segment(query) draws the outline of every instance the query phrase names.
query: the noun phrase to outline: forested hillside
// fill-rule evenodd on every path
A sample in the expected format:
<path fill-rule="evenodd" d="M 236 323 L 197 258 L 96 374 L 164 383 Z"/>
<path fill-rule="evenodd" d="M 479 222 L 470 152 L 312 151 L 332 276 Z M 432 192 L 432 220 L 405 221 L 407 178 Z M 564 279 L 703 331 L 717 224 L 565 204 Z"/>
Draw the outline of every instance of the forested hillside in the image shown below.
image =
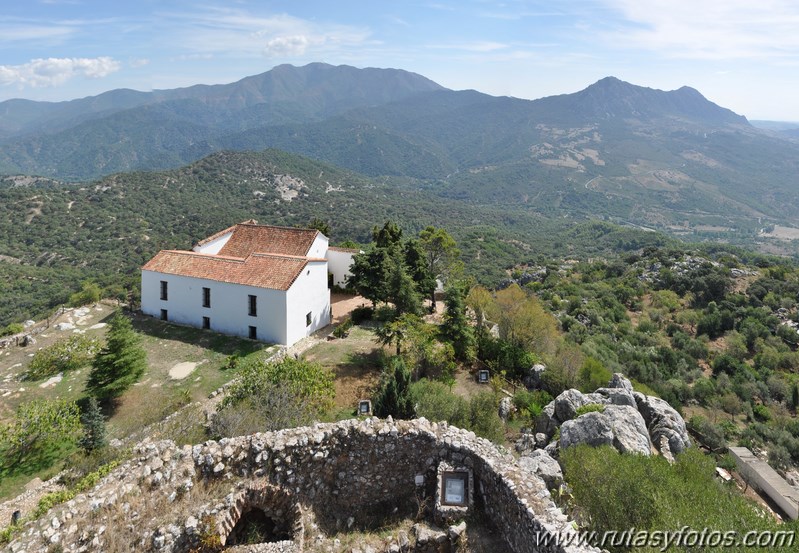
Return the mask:
<path fill-rule="evenodd" d="M 190 248 L 195 242 L 236 222 L 254 218 L 266 224 L 305 225 L 317 217 L 329 223 L 333 241 L 368 242 L 372 228 L 392 218 L 414 232 L 430 224 L 447 226 L 462 245 L 468 274 L 491 286 L 507 276 L 506 269 L 519 262 L 531 262 L 555 255 L 587 255 L 668 243 L 665 237 L 601 223 L 573 220 L 552 220 L 521 209 L 508 209 L 440 198 L 429 192 L 400 188 L 299 156 L 273 150 L 260 153 L 217 153 L 182 169 L 164 172 L 116 174 L 95 182 L 68 185 L 43 179 L 5 179 L 0 186 L 0 290 L 0 325 L 42 315 L 81 287 L 81 280 L 93 280 L 104 286 L 112 286 L 114 295 L 138 288 L 139 267 L 161 248 Z"/>

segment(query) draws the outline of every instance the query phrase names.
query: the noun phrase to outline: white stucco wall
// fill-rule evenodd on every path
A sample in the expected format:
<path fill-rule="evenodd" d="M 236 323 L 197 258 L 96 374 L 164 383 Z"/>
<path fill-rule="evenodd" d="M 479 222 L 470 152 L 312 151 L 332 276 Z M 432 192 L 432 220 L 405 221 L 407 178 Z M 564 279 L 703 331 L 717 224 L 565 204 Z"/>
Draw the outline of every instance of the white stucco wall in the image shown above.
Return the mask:
<path fill-rule="evenodd" d="M 343 287 L 346 286 L 345 280 L 347 276 L 351 275 L 350 268 L 352 264 L 354 253 L 344 252 L 328 249 L 327 253 L 328 265 L 328 270 L 333 276 L 333 284 Z"/>
<path fill-rule="evenodd" d="M 218 254 L 219 252 L 229 240 L 233 234 L 233 230 L 205 244 L 199 246 L 195 246 L 192 250 L 196 252 L 214 255 Z"/>
<path fill-rule="evenodd" d="M 162 309 L 167 309 L 169 321 L 201 328 L 204 316 L 210 317 L 211 330 L 225 334 L 249 337 L 249 326 L 256 326 L 258 339 L 266 342 L 290 345 L 286 317 L 286 302 L 287 292 L 276 290 L 233 284 L 204 279 L 164 274 L 151 271 L 142 271 L 142 313 L 160 318 Z M 257 317 L 248 316 L 250 294 L 257 296 Z M 202 307 L 204 286 L 211 289 L 211 308 Z M 162 280 L 168 282 L 168 300 L 160 300 L 160 284 Z M 305 314 L 309 309 L 303 310 L 303 327 Z"/>
<path fill-rule="evenodd" d="M 286 293 L 287 308 L 287 328 L 288 344 L 293 343 L 330 324 L 330 292 L 327 286 L 328 263 L 324 262 L 309 262 Z M 312 320 L 310 326 L 306 325 L 306 315 L 310 311 Z"/>
<path fill-rule="evenodd" d="M 305 256 L 307 257 L 325 259 L 327 253 L 329 240 L 325 235 L 319 232 L 316 236 L 308 252 Z"/>

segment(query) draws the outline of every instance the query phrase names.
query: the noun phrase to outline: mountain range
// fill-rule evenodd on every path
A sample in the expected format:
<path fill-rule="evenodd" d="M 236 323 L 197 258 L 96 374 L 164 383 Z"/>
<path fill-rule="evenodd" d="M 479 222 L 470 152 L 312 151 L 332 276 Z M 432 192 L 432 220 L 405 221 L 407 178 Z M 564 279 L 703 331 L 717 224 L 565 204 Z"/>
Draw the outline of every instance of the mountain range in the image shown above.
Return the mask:
<path fill-rule="evenodd" d="M 787 134 L 755 128 L 743 117 L 713 103 L 688 86 L 672 91 L 653 90 L 608 77 L 576 93 L 531 100 L 492 96 L 475 91 L 451 91 L 420 75 L 393 69 L 362 69 L 316 63 L 301 67 L 281 65 L 268 72 L 230 84 L 145 92 L 118 89 L 93 97 L 58 103 L 12 100 L 0 103 L 0 173 L 39 175 L 67 181 L 83 181 L 122 171 L 176 168 L 220 150 L 258 150 L 276 148 L 327 162 L 402 189 L 426 190 L 440 197 L 484 205 L 511 206 L 547 216 L 586 216 L 694 237 L 744 241 L 759 240 L 759 230 L 770 223 L 799 227 L 799 192 L 794 182 L 799 164 L 799 145 Z"/>

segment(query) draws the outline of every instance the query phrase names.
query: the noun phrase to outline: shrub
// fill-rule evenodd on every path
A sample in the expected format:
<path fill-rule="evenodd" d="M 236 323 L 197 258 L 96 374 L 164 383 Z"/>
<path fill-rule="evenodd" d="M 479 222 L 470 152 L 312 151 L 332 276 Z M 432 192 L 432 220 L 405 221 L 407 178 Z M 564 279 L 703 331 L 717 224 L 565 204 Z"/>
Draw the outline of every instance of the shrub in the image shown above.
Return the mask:
<path fill-rule="evenodd" d="M 486 391 L 474 396 L 469 403 L 469 420 L 468 429 L 474 432 L 479 436 L 490 440 L 494 442 L 499 443 L 504 439 L 504 424 L 498 414 L 498 400 L 494 393 Z"/>
<path fill-rule="evenodd" d="M 238 404 L 252 398 L 266 397 L 270 389 L 282 385 L 299 401 L 311 407 L 313 411 L 320 413 L 330 408 L 335 392 L 332 373 L 319 364 L 291 357 L 286 357 L 277 362 L 265 363 L 258 358 L 245 364 L 238 380 L 230 386 L 222 403 L 225 406 Z"/>
<path fill-rule="evenodd" d="M 78 369 L 89 364 L 100 348 L 99 340 L 80 335 L 75 335 L 57 341 L 52 344 L 37 351 L 32 358 L 27 370 L 23 376 L 23 380 L 37 380 L 49 377 L 59 373 Z"/>
<path fill-rule="evenodd" d="M 761 422 L 769 422 L 772 418 L 771 411 L 765 405 L 759 404 L 758 405 L 754 405 L 752 409 L 755 420 Z"/>
<path fill-rule="evenodd" d="M 24 332 L 24 326 L 19 323 L 11 323 L 1 330 L 0 331 L 0 336 L 15 335 Z"/>
<path fill-rule="evenodd" d="M 751 530 L 776 530 L 778 526 L 771 517 L 765 516 L 738 492 L 715 481 L 715 460 L 692 448 L 677 456 L 674 466 L 659 456 L 648 457 L 620 454 L 611 447 L 576 446 L 562 451 L 560 459 L 564 467 L 564 474 L 589 530 L 600 532 L 632 528 L 639 530 L 660 530 L 687 526 L 695 530 L 706 528 L 711 531 L 744 533 Z M 609 547 L 613 552 L 630 550 L 619 546 Z M 795 544 L 783 549 L 775 547 L 770 550 L 790 551 Z M 723 551 L 743 551 L 746 549 L 731 547 Z"/>
<path fill-rule="evenodd" d="M 351 319 L 354 324 L 361 324 L 362 322 L 372 320 L 374 313 L 374 308 L 367 306 L 361 306 L 354 308 L 350 315 Z"/>
<path fill-rule="evenodd" d="M 440 382 L 424 378 L 411 385 L 411 395 L 417 417 L 424 417 L 432 421 L 446 421 L 458 427 L 467 427 L 469 410 L 468 402 L 463 398 L 451 392 L 447 386 Z"/>
<path fill-rule="evenodd" d="M 95 283 L 90 281 L 82 282 L 82 290 L 71 295 L 69 299 L 69 305 L 73 307 L 77 307 L 98 302 L 102 296 L 102 289 Z"/>
<path fill-rule="evenodd" d="M 532 422 L 538 417 L 545 406 L 552 400 L 552 396 L 544 390 L 536 391 L 529 391 L 525 389 L 519 389 L 515 394 L 513 400 L 515 406 L 522 415 L 526 415 Z"/>
<path fill-rule="evenodd" d="M 336 338 L 345 338 L 348 334 L 354 323 L 352 317 L 346 317 L 343 321 L 336 326 L 332 333 Z"/>
<path fill-rule="evenodd" d="M 587 404 L 577 408 L 575 418 L 585 414 L 593 412 L 597 412 L 602 413 L 605 409 L 605 405 L 601 404 Z"/>

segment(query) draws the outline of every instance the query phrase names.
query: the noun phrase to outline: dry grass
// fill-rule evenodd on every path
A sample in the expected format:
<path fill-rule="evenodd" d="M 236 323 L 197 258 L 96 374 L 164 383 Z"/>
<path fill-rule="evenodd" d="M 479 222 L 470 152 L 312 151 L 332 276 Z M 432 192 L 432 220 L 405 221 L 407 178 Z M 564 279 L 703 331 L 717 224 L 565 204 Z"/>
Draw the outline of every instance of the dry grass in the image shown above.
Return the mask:
<path fill-rule="evenodd" d="M 204 506 L 210 507 L 221 504 L 225 496 L 234 490 L 235 482 L 219 479 L 204 479 L 195 483 L 191 490 L 179 495 L 175 500 L 170 502 L 168 496 L 160 491 L 140 493 L 138 490 L 121 498 L 117 502 L 98 511 L 93 516 L 95 525 L 104 525 L 106 529 L 101 539 L 103 543 L 102 550 L 111 553 L 119 553 L 153 549 L 151 543 L 143 543 L 142 535 L 144 530 L 151 532 L 160 527 L 172 524 L 182 527 L 189 515 L 198 517 Z"/>
<path fill-rule="evenodd" d="M 379 381 L 380 371 L 378 360 L 381 348 L 375 340 L 375 334 L 371 329 L 353 326 L 348 337 L 318 344 L 306 352 L 304 356 L 307 360 L 317 362 L 335 373 L 335 405 L 337 409 L 355 409 L 359 400 L 371 397 Z"/>

